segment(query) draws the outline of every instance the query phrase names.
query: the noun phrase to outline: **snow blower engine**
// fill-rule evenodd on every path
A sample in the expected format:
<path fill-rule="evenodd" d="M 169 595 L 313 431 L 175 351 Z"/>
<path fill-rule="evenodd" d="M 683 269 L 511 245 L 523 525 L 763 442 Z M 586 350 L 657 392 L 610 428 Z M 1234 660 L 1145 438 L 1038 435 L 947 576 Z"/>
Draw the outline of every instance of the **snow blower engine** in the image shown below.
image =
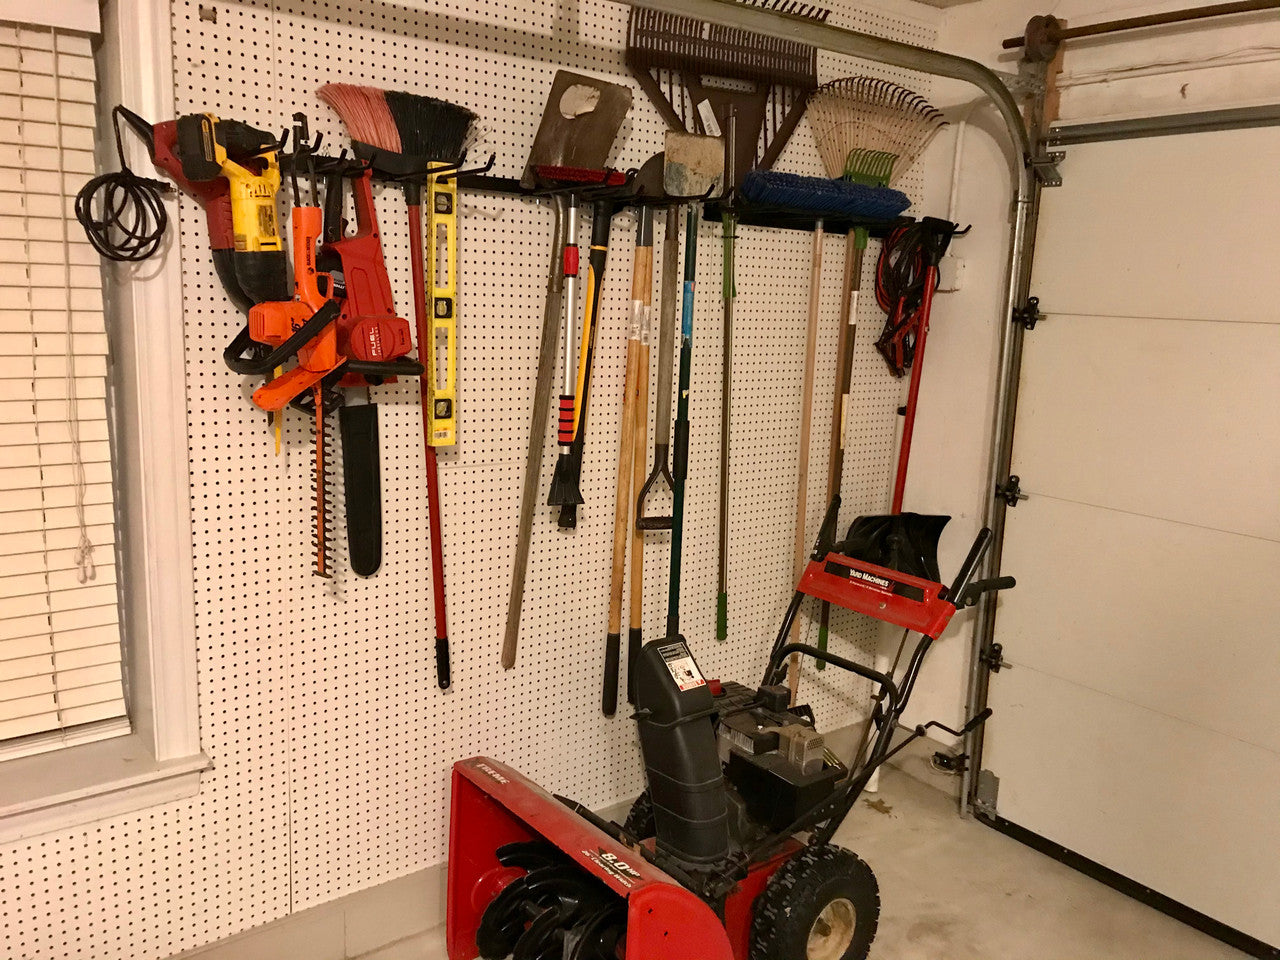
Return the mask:
<path fill-rule="evenodd" d="M 635 667 L 636 714 L 647 784 L 623 826 L 606 821 L 572 800 L 550 795 L 510 767 L 481 756 L 454 765 L 448 875 L 447 940 L 450 960 L 751 960 L 858 960 L 867 956 L 878 923 L 879 898 L 877 882 L 866 862 L 830 841 L 876 768 L 932 726 L 959 737 L 988 719 L 986 709 L 957 731 L 931 721 L 891 750 L 890 745 L 927 650 L 958 608 L 976 603 L 981 594 L 1014 586 L 1012 577 L 973 581 L 991 532 L 981 530 L 950 589 L 938 582 L 936 547 L 946 518 L 911 514 L 857 518 L 843 541 L 835 543 L 836 498 L 779 631 L 760 687 L 705 678 L 682 636 L 645 645 Z M 844 763 L 826 747 L 808 706 L 791 706 L 785 675 L 790 655 L 807 656 L 866 678 L 878 689 L 866 739 L 852 762 Z M 921 634 L 900 679 L 810 645 L 786 642 L 805 597 L 817 597 Z"/>

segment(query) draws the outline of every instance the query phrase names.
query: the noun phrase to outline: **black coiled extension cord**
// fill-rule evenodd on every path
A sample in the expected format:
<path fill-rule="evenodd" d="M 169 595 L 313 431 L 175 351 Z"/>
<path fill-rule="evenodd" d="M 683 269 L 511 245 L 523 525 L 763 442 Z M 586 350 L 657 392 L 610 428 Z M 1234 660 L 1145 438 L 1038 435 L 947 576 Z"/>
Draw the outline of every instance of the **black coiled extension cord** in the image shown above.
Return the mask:
<path fill-rule="evenodd" d="M 161 195 L 172 188 L 165 182 L 139 176 L 130 169 L 125 159 L 119 124 L 121 106 L 116 106 L 111 114 L 121 170 L 94 177 L 77 193 L 74 206 L 75 215 L 90 242 L 100 255 L 117 262 L 139 262 L 154 255 L 162 242 L 169 221 Z"/>
<path fill-rule="evenodd" d="M 896 228 L 884 239 L 877 267 L 875 287 L 877 302 L 887 315 L 885 326 L 876 346 L 896 376 L 901 378 L 913 362 L 916 334 L 917 314 L 922 302 L 927 271 L 924 266 L 922 225 L 914 222 Z"/>
<path fill-rule="evenodd" d="M 877 266 L 875 289 L 878 304 L 887 314 L 885 326 L 876 346 L 896 376 L 901 378 L 913 364 L 920 327 L 929 320 L 923 313 L 925 290 L 931 271 L 936 270 L 951 238 L 968 231 L 958 231 L 956 224 L 934 218 L 927 217 L 918 222 L 908 222 L 895 227 L 884 240 Z"/>

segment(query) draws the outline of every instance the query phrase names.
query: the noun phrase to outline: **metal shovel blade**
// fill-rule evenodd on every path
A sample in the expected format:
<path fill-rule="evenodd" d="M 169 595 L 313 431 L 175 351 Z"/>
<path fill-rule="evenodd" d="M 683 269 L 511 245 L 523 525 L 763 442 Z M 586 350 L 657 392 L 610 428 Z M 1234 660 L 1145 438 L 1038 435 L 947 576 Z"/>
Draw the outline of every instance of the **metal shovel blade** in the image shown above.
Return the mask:
<path fill-rule="evenodd" d="M 629 87 L 562 70 L 557 72 L 521 181 L 526 189 L 537 185 L 535 170 L 539 167 L 556 166 L 592 170 L 602 169 L 631 103 L 632 95 Z"/>
<path fill-rule="evenodd" d="M 670 130 L 666 131 L 664 183 L 665 191 L 670 197 L 699 198 L 709 194 L 722 179 L 724 166 L 724 148 L 722 138 Z"/>

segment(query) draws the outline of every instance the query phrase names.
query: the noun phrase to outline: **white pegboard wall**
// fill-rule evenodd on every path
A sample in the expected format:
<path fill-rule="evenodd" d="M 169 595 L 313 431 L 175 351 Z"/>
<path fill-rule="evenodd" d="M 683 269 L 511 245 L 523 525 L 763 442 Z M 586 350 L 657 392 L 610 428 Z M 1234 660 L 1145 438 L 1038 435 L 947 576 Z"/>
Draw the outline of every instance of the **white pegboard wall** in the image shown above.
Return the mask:
<path fill-rule="evenodd" d="M 0 850 L 0 871 L 23 884 L 19 901 L 5 897 L 0 954 L 32 960 L 162 958 L 438 862 L 445 857 L 449 764 L 477 752 L 503 759 L 549 788 L 597 807 L 629 796 L 642 784 L 633 723 L 599 712 L 634 218 L 616 216 L 603 298 L 578 531 L 562 534 L 549 507 L 537 511 L 516 670 L 499 666 L 550 243 L 551 214 L 543 204 L 472 193 L 462 197 L 458 447 L 440 451 L 453 688 L 436 688 L 418 391 L 413 383 L 373 391 L 380 406 L 385 537 L 383 569 L 367 581 L 343 572 L 329 584 L 310 575 L 309 434 L 299 414 L 287 417 L 284 457 L 274 458 L 265 419 L 247 400 L 253 386 L 224 367 L 221 349 L 243 321 L 225 301 L 207 254 L 202 213 L 184 198 L 181 219 L 202 744 L 215 763 L 197 798 Z M 427 93 L 468 105 L 480 115 L 503 176 L 521 171 L 554 73 L 563 67 L 626 83 L 635 95 L 612 162 L 635 167 L 663 147 L 660 119 L 621 64 L 628 7 L 605 0 L 365 3 L 354 0 L 173 0 L 178 111 L 206 110 L 277 130 L 301 109 L 332 146 L 346 141 L 341 123 L 313 94 L 323 82 L 346 81 Z M 690 472 L 685 526 L 682 627 L 707 673 L 754 682 L 790 594 L 810 235 L 746 227 L 738 230 L 729 643 L 714 640 L 720 388 L 720 225 L 703 222 L 699 231 Z M 854 407 L 846 457 L 844 519 L 887 506 L 895 416 L 902 392 L 871 347 L 883 322 L 870 290 L 877 243 L 866 256 L 853 381 Z M 810 540 L 823 513 L 844 238 L 826 237 L 807 523 Z M 938 11 L 916 6 L 903 15 L 837 4 L 831 22 L 915 43 L 932 44 Z M 866 705 L 866 688 L 832 672 L 807 673 L 801 690 L 827 728 L 858 719 Z M 411 316 L 404 206 L 397 190 L 377 189 L 378 212 L 398 309 Z M 645 636 L 658 636 L 666 613 L 667 535 L 651 534 L 645 548 Z M 820 79 L 870 71 L 929 93 L 925 77 L 820 55 Z M 850 616 L 833 620 L 833 650 L 866 658 L 876 630 Z M 820 174 L 809 125 L 801 123 L 778 168 Z M 547 430 L 540 497 L 544 500 L 556 449 Z M 918 198 L 923 184 L 911 173 L 902 188 Z M 346 564 L 339 522 L 337 566 Z M 659 214 L 655 266 L 664 242 Z"/>

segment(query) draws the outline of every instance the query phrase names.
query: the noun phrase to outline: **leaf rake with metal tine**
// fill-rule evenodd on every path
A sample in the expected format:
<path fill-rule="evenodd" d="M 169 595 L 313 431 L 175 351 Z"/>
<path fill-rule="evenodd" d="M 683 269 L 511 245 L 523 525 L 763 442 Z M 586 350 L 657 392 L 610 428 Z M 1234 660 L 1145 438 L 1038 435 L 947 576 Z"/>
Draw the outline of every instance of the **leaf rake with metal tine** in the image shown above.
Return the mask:
<path fill-rule="evenodd" d="M 829 176 L 871 186 L 892 186 L 915 161 L 939 129 L 946 125 L 945 117 L 921 96 L 891 81 L 865 76 L 840 78 L 820 86 L 810 97 L 807 112 L 821 158 Z"/>

